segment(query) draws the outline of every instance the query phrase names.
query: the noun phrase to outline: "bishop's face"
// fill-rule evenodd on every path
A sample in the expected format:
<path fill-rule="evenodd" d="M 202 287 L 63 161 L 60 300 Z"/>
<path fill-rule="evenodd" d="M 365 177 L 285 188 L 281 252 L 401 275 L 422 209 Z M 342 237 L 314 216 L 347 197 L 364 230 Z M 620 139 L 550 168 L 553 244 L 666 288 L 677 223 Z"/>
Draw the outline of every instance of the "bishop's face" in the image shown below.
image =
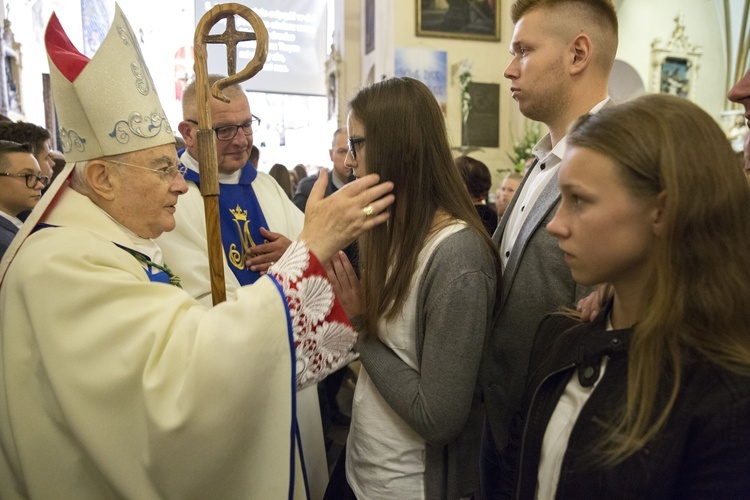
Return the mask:
<path fill-rule="evenodd" d="M 133 168 L 123 165 L 109 171 L 112 180 L 114 197 L 110 215 L 127 228 L 142 238 L 156 238 L 164 232 L 173 230 L 175 226 L 174 216 L 178 197 L 187 191 L 187 185 L 182 175 L 176 171 L 178 161 L 173 143 L 131 153 L 118 157 L 118 160 L 143 168 Z"/>

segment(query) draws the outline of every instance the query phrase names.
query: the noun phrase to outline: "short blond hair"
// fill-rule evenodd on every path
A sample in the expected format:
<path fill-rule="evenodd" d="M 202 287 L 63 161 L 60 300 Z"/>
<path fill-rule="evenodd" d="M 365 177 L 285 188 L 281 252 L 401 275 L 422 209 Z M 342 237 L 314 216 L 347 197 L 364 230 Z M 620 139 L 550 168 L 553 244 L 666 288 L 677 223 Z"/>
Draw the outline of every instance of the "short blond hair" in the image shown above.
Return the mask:
<path fill-rule="evenodd" d="M 197 120 L 197 87 L 196 80 L 192 79 L 183 90 L 182 99 L 182 103 L 183 119 L 190 119 Z M 244 90 L 240 84 L 236 83 L 227 87 L 224 91 L 228 96 L 235 95 L 244 94 Z M 208 86 L 210 87 L 220 80 L 226 78 L 226 76 L 217 74 L 208 74 Z"/>
<path fill-rule="evenodd" d="M 611 0 L 518 0 L 511 6 L 511 19 L 514 25 L 527 13 L 541 9 L 548 9 L 554 12 L 554 22 L 553 26 L 563 32 L 565 37 L 575 34 L 584 34 L 589 37 L 597 50 L 594 53 L 594 64 L 607 75 L 610 73 L 616 56 L 618 44 L 618 22 L 616 10 Z"/>

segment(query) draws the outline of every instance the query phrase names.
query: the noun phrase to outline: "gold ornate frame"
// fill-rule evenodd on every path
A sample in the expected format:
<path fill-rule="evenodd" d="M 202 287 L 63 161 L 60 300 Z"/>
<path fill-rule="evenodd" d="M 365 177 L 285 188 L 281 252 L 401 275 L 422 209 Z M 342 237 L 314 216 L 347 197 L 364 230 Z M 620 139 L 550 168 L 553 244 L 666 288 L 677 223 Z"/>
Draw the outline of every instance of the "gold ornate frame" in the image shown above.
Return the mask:
<path fill-rule="evenodd" d="M 435 37 L 487 41 L 500 41 L 500 0 L 461 0 L 464 4 L 455 4 L 447 7 L 435 6 L 439 3 L 443 4 L 446 0 L 416 0 L 416 36 Z M 468 14 L 468 21 L 460 26 L 457 26 L 465 20 Z M 454 27 L 446 27 L 453 21 Z M 494 12 L 490 11 L 494 4 Z"/>

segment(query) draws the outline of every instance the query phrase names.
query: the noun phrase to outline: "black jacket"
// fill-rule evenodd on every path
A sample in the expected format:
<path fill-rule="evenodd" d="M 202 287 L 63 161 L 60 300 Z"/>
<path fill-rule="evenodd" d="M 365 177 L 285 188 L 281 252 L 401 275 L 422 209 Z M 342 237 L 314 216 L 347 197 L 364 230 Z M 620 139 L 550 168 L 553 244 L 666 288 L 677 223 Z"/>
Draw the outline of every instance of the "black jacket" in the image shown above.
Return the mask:
<path fill-rule="evenodd" d="M 506 498 L 532 499 L 535 493 L 542 440 L 551 415 L 571 376 L 578 376 L 584 386 L 598 379 L 601 356 L 606 354 L 610 356 L 604 375 L 582 410 L 574 426 L 563 460 L 556 499 L 604 498 L 608 500 L 623 498 L 633 499 L 750 498 L 750 378 L 727 371 L 703 359 L 685 360 L 682 387 L 667 423 L 645 447 L 619 464 L 611 467 L 599 465 L 591 451 L 604 434 L 603 423 L 613 423 L 625 398 L 628 351 L 632 330 L 605 331 L 604 313 L 592 324 L 581 324 L 559 315 L 549 316 L 541 323 L 535 342 L 529 367 L 529 377 L 523 400 L 523 410 L 516 417 L 508 446 L 503 455 L 503 491 Z M 670 384 L 665 376 L 658 401 L 665 401 Z"/>

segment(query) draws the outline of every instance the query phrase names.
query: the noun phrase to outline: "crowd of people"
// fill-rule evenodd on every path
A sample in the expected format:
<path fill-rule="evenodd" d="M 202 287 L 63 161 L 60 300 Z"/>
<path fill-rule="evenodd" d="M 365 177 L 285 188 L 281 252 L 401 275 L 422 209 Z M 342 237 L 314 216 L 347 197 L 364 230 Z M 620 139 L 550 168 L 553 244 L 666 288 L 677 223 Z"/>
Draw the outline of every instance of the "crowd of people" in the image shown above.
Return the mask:
<path fill-rule="evenodd" d="M 332 167 L 308 176 L 305 168 L 276 165 L 270 175 L 258 170 L 252 130 L 259 124 L 240 85 L 224 88 L 226 102 L 209 97 L 219 186 L 218 209 L 226 301 L 215 303 L 200 165 L 207 148 L 199 132 L 196 82 L 184 88 L 179 133 L 185 145 L 178 150 L 131 27 L 118 6 L 109 34 L 91 59 L 77 51 L 54 14 L 44 33 L 65 164 L 50 147 L 50 132 L 34 125 L 0 120 L 0 465 L 0 498 L 269 498 L 356 499 L 747 498 L 750 493 L 750 191 L 726 134 L 708 113 L 684 98 L 658 93 L 615 104 L 606 91 L 618 44 L 618 20 L 612 0 L 516 0 L 512 6 L 511 60 L 504 72 L 522 114 L 547 126 L 524 175 L 508 174 L 490 203 L 491 174 L 486 164 L 472 157 L 453 158 L 441 108 L 427 86 L 412 78 L 390 78 L 360 89 L 349 103 L 347 125 L 335 131 L 329 151 Z M 350 415 L 344 415 L 335 400 L 347 365 L 359 361 Z M 344 419 L 349 430 L 346 445 L 329 473 L 327 429 Z M 728 94 L 750 117 L 750 70 Z M 209 86 L 223 81 L 223 75 L 209 75 Z"/>

